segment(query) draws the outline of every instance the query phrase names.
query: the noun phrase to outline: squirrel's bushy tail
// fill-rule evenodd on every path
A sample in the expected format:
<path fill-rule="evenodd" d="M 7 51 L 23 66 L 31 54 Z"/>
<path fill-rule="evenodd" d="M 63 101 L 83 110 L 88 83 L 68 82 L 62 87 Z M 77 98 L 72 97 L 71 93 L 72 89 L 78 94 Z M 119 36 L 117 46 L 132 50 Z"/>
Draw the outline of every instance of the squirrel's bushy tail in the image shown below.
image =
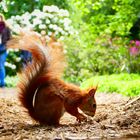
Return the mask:
<path fill-rule="evenodd" d="M 43 77 L 48 77 L 51 75 L 53 78 L 53 75 L 60 77 L 63 71 L 65 64 L 64 57 L 63 53 L 61 49 L 55 49 L 50 46 L 43 46 L 42 40 L 41 39 L 39 35 L 38 35 L 34 32 L 25 32 L 27 33 L 22 33 L 18 36 L 10 40 L 7 44 L 7 48 L 12 48 L 17 49 L 26 50 L 31 52 L 33 57 L 32 60 L 32 62 L 28 64 L 26 68 L 20 73 L 20 81 L 18 85 L 19 91 L 19 98 L 21 102 L 21 103 L 28 111 L 30 116 L 37 121 L 38 121 L 38 119 L 34 112 L 33 102 L 33 98 L 35 93 L 39 86 L 45 82 Z"/>

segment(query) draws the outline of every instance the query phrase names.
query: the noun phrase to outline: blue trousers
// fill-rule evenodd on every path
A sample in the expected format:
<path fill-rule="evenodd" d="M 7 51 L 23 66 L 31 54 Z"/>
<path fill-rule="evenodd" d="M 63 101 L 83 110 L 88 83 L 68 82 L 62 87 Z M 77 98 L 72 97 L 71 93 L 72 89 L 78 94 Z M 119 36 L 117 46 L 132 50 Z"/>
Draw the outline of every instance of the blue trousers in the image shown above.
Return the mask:
<path fill-rule="evenodd" d="M 7 55 L 7 52 L 5 51 L 1 53 L 0 51 L 0 87 L 4 87 L 5 85 L 5 77 L 6 75 L 4 63 L 5 63 Z"/>

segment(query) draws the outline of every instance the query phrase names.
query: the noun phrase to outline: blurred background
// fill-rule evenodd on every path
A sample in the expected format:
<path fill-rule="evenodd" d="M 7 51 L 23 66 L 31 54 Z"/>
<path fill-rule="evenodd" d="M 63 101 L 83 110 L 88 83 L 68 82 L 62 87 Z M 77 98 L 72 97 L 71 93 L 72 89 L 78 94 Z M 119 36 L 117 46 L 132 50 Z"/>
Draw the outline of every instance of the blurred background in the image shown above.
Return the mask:
<path fill-rule="evenodd" d="M 110 93 L 114 92 L 123 94 L 129 96 L 136 96 L 140 95 L 140 25 L 140 0 L 68 0 L 29 0 L 31 1 L 25 0 L 21 1 L 15 0 L 2 0 L 0 3 L 0 13 L 4 14 L 8 25 L 12 31 L 12 35 L 18 34 L 20 28 L 26 28 L 31 29 L 45 36 L 46 38 L 54 33 L 56 38 L 63 43 L 68 63 L 68 67 L 65 71 L 64 78 L 66 81 L 81 85 L 81 88 L 86 88 L 93 85 L 99 84 L 98 92 L 105 92 Z M 15 87 L 18 80 L 17 73 L 20 71 L 21 65 L 20 51 L 9 49 L 7 60 L 5 64 L 7 74 L 6 79 L 7 87 Z"/>

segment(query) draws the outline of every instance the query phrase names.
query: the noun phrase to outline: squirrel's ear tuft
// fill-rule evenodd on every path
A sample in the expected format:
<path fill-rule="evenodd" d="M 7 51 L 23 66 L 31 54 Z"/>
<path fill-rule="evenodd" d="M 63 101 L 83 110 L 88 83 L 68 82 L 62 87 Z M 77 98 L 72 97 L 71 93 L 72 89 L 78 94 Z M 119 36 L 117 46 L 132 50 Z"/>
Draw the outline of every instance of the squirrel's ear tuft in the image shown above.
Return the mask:
<path fill-rule="evenodd" d="M 88 90 L 88 94 L 91 96 L 94 96 L 96 91 L 98 87 L 98 86 L 94 87 L 93 87 Z"/>

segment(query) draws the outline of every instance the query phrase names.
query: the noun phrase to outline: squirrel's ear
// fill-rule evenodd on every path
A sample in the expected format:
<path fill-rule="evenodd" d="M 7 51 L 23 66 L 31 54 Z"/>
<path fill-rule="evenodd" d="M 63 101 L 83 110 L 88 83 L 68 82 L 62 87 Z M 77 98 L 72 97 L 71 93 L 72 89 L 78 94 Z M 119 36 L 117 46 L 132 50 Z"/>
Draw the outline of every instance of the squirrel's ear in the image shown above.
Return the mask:
<path fill-rule="evenodd" d="M 90 96 L 94 96 L 96 91 L 98 87 L 98 86 L 91 88 L 88 92 L 88 93 Z"/>

